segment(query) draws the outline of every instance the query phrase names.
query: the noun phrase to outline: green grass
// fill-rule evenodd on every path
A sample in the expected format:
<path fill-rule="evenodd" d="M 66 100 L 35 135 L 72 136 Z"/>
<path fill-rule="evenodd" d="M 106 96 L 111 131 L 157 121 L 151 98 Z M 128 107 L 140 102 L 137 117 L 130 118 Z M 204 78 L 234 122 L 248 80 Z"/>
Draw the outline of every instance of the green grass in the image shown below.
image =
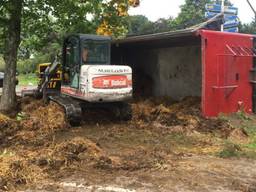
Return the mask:
<path fill-rule="evenodd" d="M 224 149 L 218 153 L 217 154 L 218 157 L 225 158 L 243 158 L 252 159 L 256 159 L 256 143 L 252 143 L 244 145 L 245 144 L 235 144 L 229 141 L 228 140 L 225 144 Z"/>
<path fill-rule="evenodd" d="M 176 144 L 176 145 L 189 148 L 192 147 L 198 143 L 198 141 L 195 137 L 189 136 L 187 136 L 181 133 L 173 133 L 166 135 L 166 136 L 164 141 L 169 142 L 171 141 L 173 144 L 173 145 Z"/>
<path fill-rule="evenodd" d="M 242 155 L 240 154 L 242 149 L 241 148 L 240 146 L 229 141 L 228 140 L 225 144 L 224 149 L 217 154 L 217 156 L 221 157 L 222 158 L 238 157 Z"/>
<path fill-rule="evenodd" d="M 254 141 L 250 143 L 245 146 L 248 147 L 250 149 L 256 150 L 256 141 Z"/>
<path fill-rule="evenodd" d="M 38 76 L 37 78 L 36 74 L 21 74 L 18 76 L 19 84 L 19 85 L 24 86 L 32 85 L 35 86 L 38 84 Z"/>
<path fill-rule="evenodd" d="M 256 159 L 256 115 L 247 115 L 247 114 L 243 112 L 239 112 L 229 116 L 220 117 L 225 118 L 234 128 L 241 129 L 245 130 L 248 135 L 248 143 L 238 143 L 231 140 L 228 140 L 225 142 L 223 150 L 218 153 L 217 156 L 224 158 L 234 157 L 241 158 L 245 158 Z"/>

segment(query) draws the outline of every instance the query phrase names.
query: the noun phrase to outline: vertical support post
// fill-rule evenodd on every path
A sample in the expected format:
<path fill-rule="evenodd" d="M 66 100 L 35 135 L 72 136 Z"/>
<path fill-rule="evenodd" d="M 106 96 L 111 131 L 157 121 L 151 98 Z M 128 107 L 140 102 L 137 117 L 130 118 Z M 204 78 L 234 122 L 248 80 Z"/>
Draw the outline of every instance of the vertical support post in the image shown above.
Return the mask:
<path fill-rule="evenodd" d="M 252 86 L 253 88 L 252 99 L 253 107 L 252 105 L 253 111 L 253 113 L 256 113 L 256 83 L 253 83 Z M 256 72 L 256 58 L 253 54 L 253 76 Z M 255 51 L 256 47 L 256 37 L 254 37 L 253 40 L 253 48 Z"/>
<path fill-rule="evenodd" d="M 222 10 L 221 11 L 223 14 L 224 16 L 225 8 L 225 0 L 222 0 L 221 7 Z M 221 26 L 221 30 L 223 33 L 224 29 L 224 24 L 222 24 Z"/>

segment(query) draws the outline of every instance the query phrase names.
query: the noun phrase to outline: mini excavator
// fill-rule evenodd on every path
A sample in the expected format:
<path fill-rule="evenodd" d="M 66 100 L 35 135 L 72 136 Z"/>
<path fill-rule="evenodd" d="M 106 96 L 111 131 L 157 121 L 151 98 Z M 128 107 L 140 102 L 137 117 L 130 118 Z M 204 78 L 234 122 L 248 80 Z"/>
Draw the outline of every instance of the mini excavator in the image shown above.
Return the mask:
<path fill-rule="evenodd" d="M 40 81 L 36 90 L 22 90 L 22 96 L 31 95 L 43 97 L 44 101 L 48 101 L 50 100 L 57 103 L 65 109 L 66 117 L 71 124 L 80 124 L 82 117 L 82 110 L 85 109 L 98 107 L 111 109 L 120 120 L 129 120 L 132 116 L 131 108 L 127 101 L 128 99 L 132 98 L 132 70 L 129 66 L 115 65 L 110 65 L 111 38 L 105 36 L 82 34 L 74 34 L 65 38 L 62 51 L 62 59 L 61 63 L 55 58 L 54 62 L 39 65 L 39 77 Z"/>

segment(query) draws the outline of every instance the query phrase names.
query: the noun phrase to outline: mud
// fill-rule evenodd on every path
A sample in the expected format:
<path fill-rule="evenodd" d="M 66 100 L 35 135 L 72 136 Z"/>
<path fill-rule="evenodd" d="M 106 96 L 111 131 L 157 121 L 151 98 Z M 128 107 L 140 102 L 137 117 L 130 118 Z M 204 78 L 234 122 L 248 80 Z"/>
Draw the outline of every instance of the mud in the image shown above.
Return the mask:
<path fill-rule="evenodd" d="M 18 118 L 10 118 L 0 114 L 1 137 L 0 148 L 0 189 L 6 191 L 136 191 L 251 191 L 255 190 L 256 169 L 254 160 L 238 159 L 221 159 L 214 156 L 225 149 L 227 139 L 232 140 L 238 144 L 248 143 L 250 139 L 246 131 L 242 129 L 236 129 L 228 120 L 214 119 L 205 119 L 200 114 L 200 98 L 189 97 L 178 103 L 166 98 L 139 100 L 132 102 L 133 118 L 130 122 L 121 122 L 112 120 L 107 112 L 97 111 L 85 111 L 82 126 L 78 127 L 71 127 L 65 119 L 63 109 L 54 103 L 44 105 L 42 101 L 26 98 L 21 101 L 21 109 Z"/>

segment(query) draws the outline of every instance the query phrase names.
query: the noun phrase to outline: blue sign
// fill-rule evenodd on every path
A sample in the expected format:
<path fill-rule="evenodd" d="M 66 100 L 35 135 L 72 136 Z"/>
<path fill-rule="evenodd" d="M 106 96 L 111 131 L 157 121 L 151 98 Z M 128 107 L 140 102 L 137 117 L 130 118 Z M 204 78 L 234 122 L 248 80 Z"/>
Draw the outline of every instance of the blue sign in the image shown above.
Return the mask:
<path fill-rule="evenodd" d="M 230 28 L 237 27 L 240 23 L 239 18 L 235 15 L 224 15 L 224 28 Z"/>
<path fill-rule="evenodd" d="M 219 13 L 211 12 L 206 12 L 205 15 L 206 18 L 209 19 L 217 15 Z"/>
<path fill-rule="evenodd" d="M 225 14 L 229 14 L 238 15 L 238 8 L 231 6 L 225 6 L 224 8 L 224 12 Z"/>
<path fill-rule="evenodd" d="M 205 11 L 220 13 L 222 11 L 221 6 L 222 5 L 216 4 L 206 4 L 205 9 L 207 10 Z"/>
<path fill-rule="evenodd" d="M 229 32 L 238 33 L 239 31 L 238 27 L 232 27 L 234 28 L 230 28 L 224 29 L 225 32 Z"/>
<path fill-rule="evenodd" d="M 234 20 L 239 21 L 239 20 L 238 16 L 234 15 L 230 15 L 226 14 L 224 15 L 224 19 L 227 23 L 227 21 Z"/>
<path fill-rule="evenodd" d="M 229 32 L 238 32 L 238 26 L 240 23 L 238 16 L 237 17 L 238 12 L 238 8 L 231 6 L 226 6 L 225 5 L 224 10 L 223 27 L 224 31 Z M 208 19 L 212 18 L 218 14 L 222 12 L 222 5 L 220 4 L 206 4 L 205 9 L 206 7 L 205 17 Z"/>
<path fill-rule="evenodd" d="M 225 22 L 232 20 L 236 21 L 240 21 L 239 20 L 238 16 L 234 15 L 231 15 L 225 14 L 224 17 Z M 209 19 L 217 15 L 219 13 L 211 12 L 206 12 L 205 15 L 206 18 Z"/>
<path fill-rule="evenodd" d="M 238 26 L 240 22 L 235 20 L 231 20 L 229 21 L 224 23 L 224 28 L 228 28 L 237 27 Z"/>
<path fill-rule="evenodd" d="M 222 6 L 219 4 L 206 4 L 205 9 L 206 7 L 206 11 L 210 12 L 221 13 L 222 11 Z M 231 6 L 225 6 L 224 9 L 224 13 L 226 14 L 230 14 L 237 15 L 238 13 L 238 8 Z"/>

